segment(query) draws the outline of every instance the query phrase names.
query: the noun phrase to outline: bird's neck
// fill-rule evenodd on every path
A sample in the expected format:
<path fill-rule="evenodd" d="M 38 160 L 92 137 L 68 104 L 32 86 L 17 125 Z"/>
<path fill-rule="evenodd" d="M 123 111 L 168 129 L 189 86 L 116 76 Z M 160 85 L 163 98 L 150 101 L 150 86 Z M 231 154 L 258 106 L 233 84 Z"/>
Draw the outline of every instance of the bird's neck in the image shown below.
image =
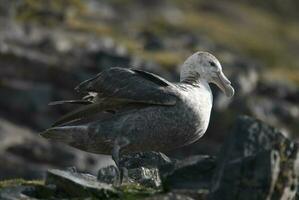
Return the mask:
<path fill-rule="evenodd" d="M 197 73 L 188 73 L 186 76 L 186 73 L 184 77 L 184 75 L 182 76 L 181 74 L 181 83 L 184 83 L 189 84 L 195 86 L 201 86 L 199 85 L 209 86 L 208 82 Z"/>
<path fill-rule="evenodd" d="M 197 71 L 194 70 L 195 66 L 193 59 L 187 59 L 184 63 L 181 68 L 180 77 L 180 82 L 189 84 L 194 85 L 196 85 L 203 81 L 205 80 L 200 80 L 203 78 L 201 74 Z"/>

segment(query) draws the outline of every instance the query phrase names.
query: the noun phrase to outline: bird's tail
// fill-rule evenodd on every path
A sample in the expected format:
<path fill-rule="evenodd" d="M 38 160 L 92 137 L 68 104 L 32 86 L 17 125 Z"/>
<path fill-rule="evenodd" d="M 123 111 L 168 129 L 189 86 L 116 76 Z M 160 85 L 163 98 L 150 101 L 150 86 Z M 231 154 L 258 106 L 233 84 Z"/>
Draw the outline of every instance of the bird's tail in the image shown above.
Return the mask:
<path fill-rule="evenodd" d="M 88 129 L 87 128 L 89 127 L 81 125 L 83 126 L 68 126 L 56 127 L 50 128 L 39 134 L 43 137 L 55 141 L 66 143 L 68 144 L 77 141 L 75 141 L 77 137 L 78 136 L 82 135 L 80 136 L 86 135 L 83 133 L 87 133 Z"/>

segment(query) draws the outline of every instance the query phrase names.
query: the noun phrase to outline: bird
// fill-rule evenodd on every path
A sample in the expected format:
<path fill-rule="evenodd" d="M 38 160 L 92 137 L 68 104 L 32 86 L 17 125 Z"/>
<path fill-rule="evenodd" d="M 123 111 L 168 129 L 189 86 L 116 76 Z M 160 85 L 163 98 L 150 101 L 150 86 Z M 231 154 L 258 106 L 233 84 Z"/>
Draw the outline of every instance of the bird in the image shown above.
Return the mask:
<path fill-rule="evenodd" d="M 85 96 L 81 99 L 51 102 L 50 105 L 73 104 L 79 104 L 80 107 L 61 117 L 52 126 L 41 133 L 42 137 L 67 144 L 71 146 L 91 153 L 112 155 L 117 167 L 119 167 L 120 154 L 135 152 L 155 151 L 164 152 L 194 143 L 203 136 L 207 129 L 209 124 L 213 100 L 212 92 L 209 83 L 215 84 L 228 97 L 232 97 L 235 92 L 230 82 L 223 72 L 222 67 L 217 58 L 210 53 L 199 51 L 187 58 L 180 68 L 180 80 L 176 82 L 170 82 L 156 74 L 138 69 L 114 67 L 105 70 L 93 77 L 79 84 L 74 90 Z"/>

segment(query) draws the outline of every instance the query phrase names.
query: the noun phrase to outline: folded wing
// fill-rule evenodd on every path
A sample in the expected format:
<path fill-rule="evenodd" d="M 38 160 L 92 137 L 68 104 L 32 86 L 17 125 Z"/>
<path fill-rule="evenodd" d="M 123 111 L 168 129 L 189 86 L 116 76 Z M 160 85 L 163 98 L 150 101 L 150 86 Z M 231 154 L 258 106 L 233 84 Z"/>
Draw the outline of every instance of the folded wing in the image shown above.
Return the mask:
<path fill-rule="evenodd" d="M 171 106 L 175 105 L 177 98 L 176 88 L 173 84 L 162 78 L 154 74 L 145 71 L 122 68 L 113 68 L 106 70 L 94 77 L 79 84 L 75 89 L 79 92 L 87 95 L 92 94 L 94 97 L 93 103 L 79 108 L 67 114 L 58 120 L 53 126 L 56 126 L 75 120 L 84 118 L 103 111 L 116 111 L 125 107 L 134 107 L 134 105 L 143 106 L 156 105 L 167 106 Z"/>

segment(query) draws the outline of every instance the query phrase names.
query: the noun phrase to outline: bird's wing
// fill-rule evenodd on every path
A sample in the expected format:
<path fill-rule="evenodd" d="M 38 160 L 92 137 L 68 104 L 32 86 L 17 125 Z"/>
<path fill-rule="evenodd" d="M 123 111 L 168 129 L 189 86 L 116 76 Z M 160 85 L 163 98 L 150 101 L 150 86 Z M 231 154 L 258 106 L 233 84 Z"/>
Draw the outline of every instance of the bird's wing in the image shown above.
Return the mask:
<path fill-rule="evenodd" d="M 82 100 L 80 99 L 78 100 L 68 100 L 54 101 L 49 103 L 48 105 L 52 106 L 64 104 L 79 104 L 83 105 L 90 104 L 93 102 L 86 100 L 82 99 Z"/>
<path fill-rule="evenodd" d="M 96 103 L 95 103 L 80 107 L 64 115 L 55 122 L 52 126 L 58 126 L 63 124 L 72 122 L 83 119 L 96 114 L 102 111 L 112 109 L 110 110 L 115 109 L 116 106 L 117 108 L 117 104 L 120 104 L 120 102 L 114 101 L 104 101 L 106 102 Z"/>
<path fill-rule="evenodd" d="M 75 88 L 80 93 L 97 93 L 97 101 L 95 103 L 81 107 L 61 117 L 53 126 L 58 126 L 75 120 L 82 119 L 106 110 L 115 110 L 126 107 L 130 107 L 152 105 L 171 106 L 175 105 L 177 98 L 177 93 L 173 84 L 154 74 L 139 70 L 134 70 L 122 68 L 111 68 L 97 75 L 97 76 L 82 83 Z"/>
<path fill-rule="evenodd" d="M 147 72 L 139 70 L 135 70 L 123 68 L 112 68 L 107 70 L 106 70 L 99 74 L 97 76 L 82 83 L 75 88 L 78 92 L 85 93 L 92 92 L 96 92 L 98 98 L 109 98 L 126 100 L 131 102 L 135 102 L 151 104 L 166 105 L 175 105 L 177 98 L 173 89 L 173 84 L 162 78 L 154 74 Z"/>

